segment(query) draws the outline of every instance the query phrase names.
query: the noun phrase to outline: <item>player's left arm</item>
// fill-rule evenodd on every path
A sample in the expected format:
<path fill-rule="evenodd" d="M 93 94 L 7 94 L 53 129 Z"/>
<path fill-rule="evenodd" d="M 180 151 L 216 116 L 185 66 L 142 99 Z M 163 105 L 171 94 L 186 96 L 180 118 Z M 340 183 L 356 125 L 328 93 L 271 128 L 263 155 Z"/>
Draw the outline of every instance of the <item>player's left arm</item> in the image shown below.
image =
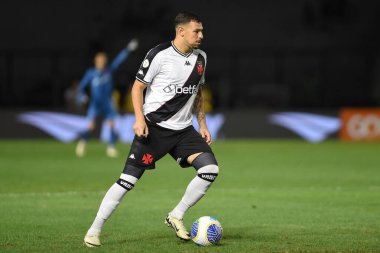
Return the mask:
<path fill-rule="evenodd" d="M 111 71 L 115 71 L 128 57 L 130 53 L 138 49 L 138 40 L 136 39 L 132 39 L 128 44 L 115 58 L 110 65 L 110 69 Z"/>
<path fill-rule="evenodd" d="M 198 123 L 200 128 L 199 127 L 199 131 L 202 137 L 206 142 L 210 145 L 212 141 L 212 137 L 208 129 L 206 121 L 206 117 L 204 107 L 204 98 L 202 92 L 202 87 L 199 87 L 198 90 L 197 95 L 195 99 L 194 106 L 194 112 L 197 118 Z"/>

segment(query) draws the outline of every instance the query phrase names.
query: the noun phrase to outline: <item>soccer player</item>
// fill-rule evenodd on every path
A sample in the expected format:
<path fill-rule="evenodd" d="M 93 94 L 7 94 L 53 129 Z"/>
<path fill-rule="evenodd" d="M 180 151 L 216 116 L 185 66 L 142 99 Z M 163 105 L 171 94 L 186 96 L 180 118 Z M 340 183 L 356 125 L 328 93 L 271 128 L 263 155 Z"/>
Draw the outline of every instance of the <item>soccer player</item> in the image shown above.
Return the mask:
<path fill-rule="evenodd" d="M 217 176 L 219 171 L 218 164 L 210 147 L 211 141 L 211 136 L 206 124 L 201 87 L 205 81 L 206 53 L 198 49 L 203 39 L 203 24 L 197 15 L 186 12 L 181 12 L 174 19 L 176 35 L 173 41 L 161 44 L 150 50 L 143 61 L 138 71 L 132 90 L 132 98 L 136 120 L 133 127 L 135 135 L 124 169 L 119 179 L 113 184 L 104 197 L 94 221 L 84 238 L 85 245 L 92 247 L 101 246 L 99 237 L 104 224 L 116 208 L 125 194 L 131 190 L 147 169 L 155 169 L 155 162 L 167 154 L 171 155 L 181 167 L 194 167 L 197 175 L 189 184 L 181 200 L 166 216 L 165 223 L 172 228 L 180 239 L 187 240 L 191 239 L 189 234 L 183 223 L 183 219 L 187 210 L 198 202 L 204 195 Z M 192 125 L 193 110 L 194 111 L 200 126 L 199 134 Z"/>
<path fill-rule="evenodd" d="M 138 48 L 138 43 L 137 39 L 133 39 L 129 43 L 116 57 L 108 67 L 106 62 L 108 61 L 107 54 L 103 52 L 99 52 L 95 55 L 94 62 L 94 68 L 89 68 L 80 82 L 77 99 L 79 103 L 84 103 L 88 101 L 85 91 L 86 87 L 90 85 L 90 100 L 87 115 L 88 122 L 87 129 L 81 133 L 79 141 L 76 148 L 76 155 L 80 157 L 84 156 L 86 149 L 86 143 L 88 139 L 90 131 L 94 130 L 96 117 L 102 115 L 107 121 L 111 129 L 111 133 L 106 152 L 109 157 L 117 157 L 119 152 L 115 149 L 116 135 L 114 127 L 114 120 L 116 113 L 112 99 L 113 84 L 112 75 L 116 70 L 127 58 L 130 52 L 134 51 Z"/>

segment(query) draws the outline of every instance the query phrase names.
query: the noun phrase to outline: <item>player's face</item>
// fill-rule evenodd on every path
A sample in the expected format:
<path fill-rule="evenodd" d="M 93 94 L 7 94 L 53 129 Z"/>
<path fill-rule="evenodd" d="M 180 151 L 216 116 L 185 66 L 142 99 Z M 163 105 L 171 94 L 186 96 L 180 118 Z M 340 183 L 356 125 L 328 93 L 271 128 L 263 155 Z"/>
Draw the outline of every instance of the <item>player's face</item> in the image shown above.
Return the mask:
<path fill-rule="evenodd" d="M 203 38 L 203 28 L 202 23 L 198 22 L 191 21 L 191 22 L 183 26 L 183 37 L 185 42 L 189 47 L 193 48 L 197 48 L 201 45 Z"/>
<path fill-rule="evenodd" d="M 105 69 L 107 65 L 107 55 L 104 53 L 100 53 L 96 54 L 94 61 L 95 67 L 96 69 L 101 70 Z"/>

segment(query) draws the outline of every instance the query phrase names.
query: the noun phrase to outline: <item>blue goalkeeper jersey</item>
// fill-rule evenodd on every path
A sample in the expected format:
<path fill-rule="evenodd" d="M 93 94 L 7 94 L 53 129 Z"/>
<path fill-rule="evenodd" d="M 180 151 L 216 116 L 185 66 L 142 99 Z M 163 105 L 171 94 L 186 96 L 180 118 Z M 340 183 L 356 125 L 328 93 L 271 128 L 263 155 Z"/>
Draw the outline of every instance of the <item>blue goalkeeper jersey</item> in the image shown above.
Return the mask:
<path fill-rule="evenodd" d="M 90 97 L 91 101 L 90 104 L 96 105 L 100 105 L 108 103 L 112 99 L 113 83 L 113 73 L 121 64 L 128 57 L 128 53 L 127 49 L 123 49 L 116 57 L 109 66 L 102 70 L 98 70 L 95 68 L 89 68 L 80 82 L 79 91 L 79 96 L 84 95 L 86 87 L 90 85 Z"/>

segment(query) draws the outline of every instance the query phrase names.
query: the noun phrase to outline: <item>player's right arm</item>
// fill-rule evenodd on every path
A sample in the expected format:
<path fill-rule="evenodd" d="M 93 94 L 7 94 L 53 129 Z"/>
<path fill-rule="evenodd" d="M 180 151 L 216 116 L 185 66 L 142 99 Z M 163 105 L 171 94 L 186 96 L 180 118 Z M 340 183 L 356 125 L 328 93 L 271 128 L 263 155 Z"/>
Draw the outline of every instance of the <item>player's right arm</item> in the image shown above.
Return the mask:
<path fill-rule="evenodd" d="M 136 79 L 132 88 L 132 102 L 134 109 L 135 116 L 136 120 L 133 129 L 135 133 L 138 137 L 147 137 L 149 133 L 148 132 L 148 128 L 146 124 L 145 117 L 143 113 L 143 93 L 147 86 L 150 85 L 156 75 L 159 71 L 160 67 L 160 56 L 156 55 L 161 51 L 156 47 L 149 51 L 147 55 L 143 61 L 136 75 Z"/>
<path fill-rule="evenodd" d="M 135 116 L 135 122 L 133 128 L 135 134 L 139 137 L 144 137 L 146 138 L 149 134 L 147 125 L 145 121 L 145 117 L 143 113 L 143 93 L 147 85 L 136 79 L 132 88 L 132 102 L 134 110 Z"/>

